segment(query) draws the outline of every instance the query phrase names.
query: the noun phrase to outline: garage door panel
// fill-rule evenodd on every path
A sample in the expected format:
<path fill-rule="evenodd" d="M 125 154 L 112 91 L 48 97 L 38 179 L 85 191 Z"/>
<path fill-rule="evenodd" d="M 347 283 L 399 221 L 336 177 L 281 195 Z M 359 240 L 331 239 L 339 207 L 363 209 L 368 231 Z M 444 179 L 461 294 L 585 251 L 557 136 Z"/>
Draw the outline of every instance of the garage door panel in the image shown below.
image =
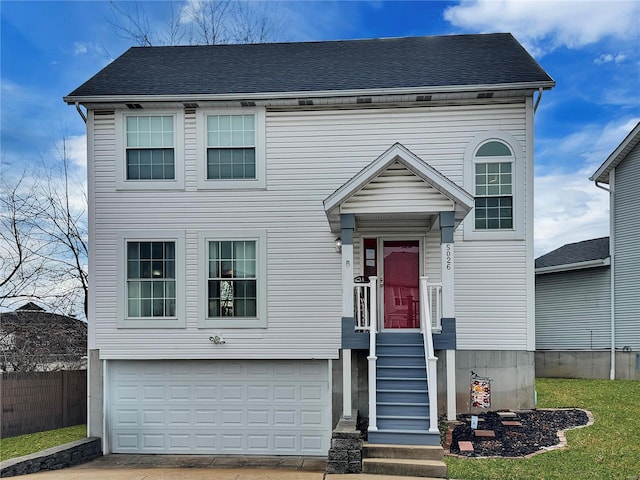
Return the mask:
<path fill-rule="evenodd" d="M 113 453 L 200 453 L 308 455 L 325 455 L 329 447 L 330 423 L 328 362 L 316 361 L 246 361 L 242 362 L 208 361 L 161 361 L 155 362 L 112 362 L 111 417 L 112 447 Z"/>

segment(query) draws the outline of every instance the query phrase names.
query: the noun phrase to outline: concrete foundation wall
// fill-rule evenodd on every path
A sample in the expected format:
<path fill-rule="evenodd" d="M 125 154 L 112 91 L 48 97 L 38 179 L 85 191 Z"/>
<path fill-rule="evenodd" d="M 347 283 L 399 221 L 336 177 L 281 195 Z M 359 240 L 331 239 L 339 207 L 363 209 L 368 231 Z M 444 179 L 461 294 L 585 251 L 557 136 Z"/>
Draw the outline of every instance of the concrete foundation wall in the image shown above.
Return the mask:
<path fill-rule="evenodd" d="M 491 378 L 491 410 L 504 409 L 525 409 L 534 407 L 535 381 L 534 352 L 518 351 L 456 351 L 457 413 L 482 412 L 477 408 L 471 408 L 470 393 L 470 379 L 471 371 L 482 377 Z M 352 383 L 354 387 L 353 400 L 353 408 L 357 408 L 361 415 L 368 416 L 367 350 L 352 350 L 353 367 L 352 372 Z M 440 350 L 435 352 L 438 357 L 437 367 L 438 405 L 439 414 L 446 414 L 446 351 Z M 333 414 L 335 427 L 342 411 L 342 365 L 341 360 L 334 361 L 333 384 Z"/>
<path fill-rule="evenodd" d="M 610 351 L 557 351 L 535 351 L 535 371 L 537 377 L 545 378 L 573 378 L 596 379 L 610 379 Z M 623 380 L 640 380 L 640 352 L 616 352 L 616 379 Z"/>
<path fill-rule="evenodd" d="M 490 378 L 491 396 L 491 404 L 488 410 L 511 409 L 527 409 L 535 407 L 535 377 L 534 352 L 522 351 L 471 351 L 457 350 L 456 356 L 457 413 L 476 413 L 485 410 L 471 407 L 470 385 L 472 372 L 481 377 L 486 377 Z"/>
<path fill-rule="evenodd" d="M 104 438 L 103 425 L 103 407 L 104 403 L 103 396 L 103 363 L 99 357 L 99 349 L 89 350 L 88 363 L 88 396 L 87 400 L 88 414 L 87 422 L 88 426 L 88 435 L 91 437 L 97 437 Z"/>
<path fill-rule="evenodd" d="M 351 350 L 352 360 L 352 409 L 356 409 L 361 416 L 368 417 L 368 364 L 367 360 L 368 350 Z M 340 358 L 332 362 L 332 429 L 336 427 L 342 415 L 343 409 L 342 395 L 343 389 L 342 378 L 342 360 L 343 350 L 339 351 Z"/>

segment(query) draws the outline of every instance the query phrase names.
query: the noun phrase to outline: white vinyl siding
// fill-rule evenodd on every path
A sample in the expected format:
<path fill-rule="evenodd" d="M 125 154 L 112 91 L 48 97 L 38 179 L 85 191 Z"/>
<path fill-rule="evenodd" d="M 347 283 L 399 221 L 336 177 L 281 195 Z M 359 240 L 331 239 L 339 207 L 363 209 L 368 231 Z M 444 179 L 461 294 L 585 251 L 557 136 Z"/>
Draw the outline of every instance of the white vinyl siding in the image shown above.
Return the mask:
<path fill-rule="evenodd" d="M 185 114 L 185 191 L 117 191 L 113 167 L 115 136 L 113 115 L 96 116 L 94 150 L 95 172 L 95 220 L 96 343 L 102 358 L 236 358 L 337 358 L 340 343 L 341 291 L 341 256 L 335 252 L 335 236 L 329 229 L 322 201 L 398 141 L 459 186 L 463 183 L 462 158 L 469 142 L 482 132 L 500 130 L 508 132 L 525 149 L 525 103 L 409 108 L 360 109 L 333 111 L 266 111 L 266 190 L 228 190 L 199 189 L 198 156 L 203 149 L 197 148 L 196 114 Z M 456 292 L 459 346 L 477 349 L 525 349 L 525 242 L 475 242 L 467 247 L 456 237 Z M 185 231 L 186 328 L 167 331 L 117 331 L 116 308 L 119 300 L 114 262 L 118 231 L 135 229 L 164 229 L 168 227 Z M 202 261 L 198 243 L 202 232 L 236 231 L 248 228 L 267 231 L 267 328 L 245 329 L 202 327 L 199 322 L 202 291 L 199 272 Z M 438 235 L 430 231 L 428 244 L 440 262 Z M 398 225 L 378 223 L 378 231 L 393 233 Z M 208 337 L 221 334 L 227 342 L 221 346 L 213 345 Z M 487 341 L 479 344 L 475 341 L 480 333 Z M 471 305 L 464 299 L 473 297 L 478 301 Z"/>
<path fill-rule="evenodd" d="M 513 240 L 461 242 L 462 236 L 458 231 L 455 237 L 454 266 L 456 331 L 457 335 L 457 347 L 461 350 L 527 350 L 526 271 L 524 267 L 527 261 L 526 242 Z"/>
<path fill-rule="evenodd" d="M 615 293 L 616 339 L 616 348 L 621 349 L 626 346 L 635 351 L 640 350 L 640 251 L 639 247 L 640 229 L 640 144 L 638 144 L 615 169 L 614 193 L 614 220 L 613 224 Z"/>
<path fill-rule="evenodd" d="M 587 269 L 536 275 L 536 350 L 598 350 L 610 348 L 610 267 L 605 267 Z"/>

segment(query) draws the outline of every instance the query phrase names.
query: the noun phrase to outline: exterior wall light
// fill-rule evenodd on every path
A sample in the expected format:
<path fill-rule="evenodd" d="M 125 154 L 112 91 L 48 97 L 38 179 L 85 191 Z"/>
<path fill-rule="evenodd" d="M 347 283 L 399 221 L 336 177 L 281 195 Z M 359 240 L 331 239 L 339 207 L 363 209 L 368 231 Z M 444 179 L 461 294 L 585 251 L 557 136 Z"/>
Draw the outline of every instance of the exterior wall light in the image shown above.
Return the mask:
<path fill-rule="evenodd" d="M 342 249 L 342 241 L 340 237 L 337 237 L 335 241 L 335 246 L 336 252 L 341 253 Z"/>

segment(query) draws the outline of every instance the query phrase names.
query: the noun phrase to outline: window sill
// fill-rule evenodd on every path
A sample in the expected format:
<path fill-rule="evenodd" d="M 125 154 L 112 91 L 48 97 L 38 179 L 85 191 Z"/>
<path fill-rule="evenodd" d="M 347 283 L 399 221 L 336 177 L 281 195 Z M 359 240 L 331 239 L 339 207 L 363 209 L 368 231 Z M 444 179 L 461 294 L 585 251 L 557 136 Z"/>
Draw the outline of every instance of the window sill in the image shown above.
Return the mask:
<path fill-rule="evenodd" d="M 178 329 L 185 329 L 185 322 L 183 319 L 175 318 L 146 318 L 142 319 L 138 318 L 125 318 L 118 321 L 118 328 L 133 328 L 156 329 L 166 328 L 167 329 L 173 328 Z"/>
<path fill-rule="evenodd" d="M 232 329 L 239 328 L 237 329 L 258 328 L 266 328 L 266 321 L 260 319 L 239 317 L 234 319 L 222 318 L 208 318 L 200 321 L 199 328 L 203 329 L 212 328 L 220 329 L 221 328 Z"/>

